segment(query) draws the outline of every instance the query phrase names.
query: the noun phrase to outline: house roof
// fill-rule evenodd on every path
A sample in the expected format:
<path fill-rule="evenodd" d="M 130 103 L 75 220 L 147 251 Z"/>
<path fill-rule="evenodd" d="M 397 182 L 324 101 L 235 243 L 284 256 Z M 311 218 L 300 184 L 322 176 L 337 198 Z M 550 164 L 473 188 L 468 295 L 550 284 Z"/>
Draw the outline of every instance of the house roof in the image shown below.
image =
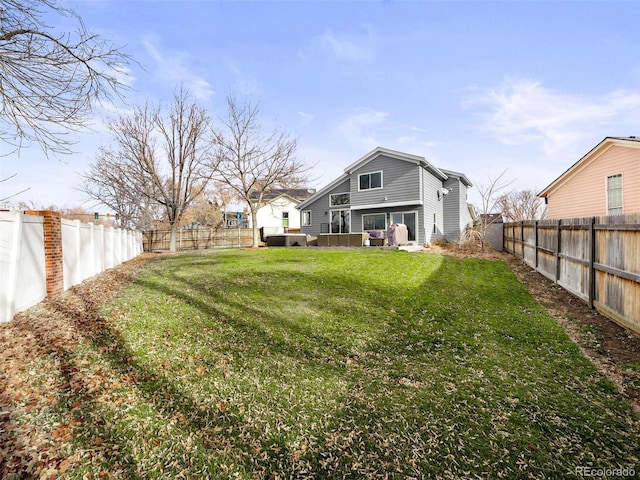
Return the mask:
<path fill-rule="evenodd" d="M 606 137 L 558 177 L 538 194 L 539 197 L 548 197 L 554 191 L 564 184 L 587 166 L 594 160 L 607 150 L 613 146 L 620 146 L 636 148 L 640 148 L 640 137 L 632 136 L 628 137 Z"/>
<path fill-rule="evenodd" d="M 346 167 L 343 174 L 311 196 L 299 204 L 296 208 L 301 209 L 305 207 L 316 199 L 346 180 L 353 172 L 381 156 L 387 156 L 419 165 L 426 169 L 437 178 L 443 181 L 447 179 L 448 177 L 443 170 L 439 169 L 430 163 L 423 157 L 405 153 L 381 147 L 378 147 L 373 150 L 362 157 L 352 164 Z"/>
<path fill-rule="evenodd" d="M 446 169 L 439 169 L 443 172 L 449 177 L 454 177 L 460 179 L 461 182 L 468 187 L 472 187 L 473 185 L 471 181 L 470 181 L 468 177 L 462 173 Z"/>
<path fill-rule="evenodd" d="M 381 156 L 387 156 L 402 160 L 422 166 L 428 170 L 435 176 L 441 180 L 447 180 L 447 175 L 443 173 L 444 172 L 428 162 L 424 157 L 418 156 L 381 147 L 377 147 L 346 168 L 344 173 L 349 174 Z"/>

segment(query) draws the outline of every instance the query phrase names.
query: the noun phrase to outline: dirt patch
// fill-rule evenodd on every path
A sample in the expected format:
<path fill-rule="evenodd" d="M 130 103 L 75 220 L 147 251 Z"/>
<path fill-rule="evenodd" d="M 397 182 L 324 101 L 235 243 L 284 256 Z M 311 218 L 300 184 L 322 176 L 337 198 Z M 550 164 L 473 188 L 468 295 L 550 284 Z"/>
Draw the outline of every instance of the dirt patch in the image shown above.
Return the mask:
<path fill-rule="evenodd" d="M 537 300 L 556 320 L 589 359 L 619 387 L 622 396 L 631 401 L 635 410 L 640 412 L 640 337 L 625 329 L 607 317 L 588 307 L 587 303 L 570 293 L 510 254 L 499 252 L 489 248 L 483 253 L 472 247 L 461 247 L 451 244 L 433 246 L 427 250 L 432 253 L 462 257 L 477 257 L 503 261 L 510 267 L 516 276 Z"/>

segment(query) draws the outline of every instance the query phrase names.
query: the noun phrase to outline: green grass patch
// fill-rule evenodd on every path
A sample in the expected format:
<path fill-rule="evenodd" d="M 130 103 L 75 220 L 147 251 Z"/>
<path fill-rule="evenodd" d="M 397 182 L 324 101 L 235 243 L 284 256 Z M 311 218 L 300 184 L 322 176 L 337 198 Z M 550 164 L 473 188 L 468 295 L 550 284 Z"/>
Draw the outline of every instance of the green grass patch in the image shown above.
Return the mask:
<path fill-rule="evenodd" d="M 122 478 L 564 478 L 573 476 L 577 466 L 640 468 L 638 463 L 639 427 L 629 405 L 619 400 L 613 382 L 603 378 L 502 262 L 377 250 L 272 249 L 211 251 L 161 258 L 149 264 L 119 298 L 102 310 L 108 326 L 102 337 L 78 344 L 75 354 L 81 367 L 103 379 L 100 394 L 88 402 L 60 405 L 61 413 L 79 419 L 71 454 L 88 461 L 63 473 L 69 479 L 107 472 Z"/>

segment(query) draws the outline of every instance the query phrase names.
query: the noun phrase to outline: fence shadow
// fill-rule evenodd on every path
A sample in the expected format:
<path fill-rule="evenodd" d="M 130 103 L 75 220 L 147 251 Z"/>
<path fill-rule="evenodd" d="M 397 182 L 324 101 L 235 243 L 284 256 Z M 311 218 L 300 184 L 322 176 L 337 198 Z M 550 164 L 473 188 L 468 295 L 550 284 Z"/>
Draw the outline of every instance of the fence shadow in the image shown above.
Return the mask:
<path fill-rule="evenodd" d="M 516 222 L 504 224 L 504 250 L 519 258 L 540 273 L 583 300 L 592 308 L 596 308 L 603 314 L 628 329 L 640 335 L 640 257 L 638 247 L 640 243 L 640 214 L 633 215 Z"/>

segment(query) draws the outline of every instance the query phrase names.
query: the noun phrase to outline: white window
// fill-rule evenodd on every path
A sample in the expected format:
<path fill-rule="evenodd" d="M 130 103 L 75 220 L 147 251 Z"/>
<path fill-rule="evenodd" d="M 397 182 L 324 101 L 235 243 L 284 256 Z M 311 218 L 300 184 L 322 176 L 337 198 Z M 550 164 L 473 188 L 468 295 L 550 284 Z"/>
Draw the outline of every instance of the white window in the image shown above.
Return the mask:
<path fill-rule="evenodd" d="M 608 215 L 619 215 L 623 214 L 623 196 L 622 188 L 623 184 L 622 179 L 622 174 L 607 176 L 607 203 Z"/>
<path fill-rule="evenodd" d="M 382 188 L 382 172 L 373 172 L 359 175 L 359 190 L 363 190 L 374 189 Z"/>
<path fill-rule="evenodd" d="M 345 205 L 349 205 L 350 203 L 350 193 L 346 192 L 348 193 L 331 194 L 330 197 L 330 207 L 333 207 Z"/>
<path fill-rule="evenodd" d="M 289 227 L 289 212 L 285 212 L 287 211 L 283 212 L 282 213 L 282 226 L 285 228 Z"/>
<path fill-rule="evenodd" d="M 311 220 L 312 219 L 310 210 L 304 210 L 306 211 L 302 211 L 302 226 L 308 226 L 312 225 Z"/>

